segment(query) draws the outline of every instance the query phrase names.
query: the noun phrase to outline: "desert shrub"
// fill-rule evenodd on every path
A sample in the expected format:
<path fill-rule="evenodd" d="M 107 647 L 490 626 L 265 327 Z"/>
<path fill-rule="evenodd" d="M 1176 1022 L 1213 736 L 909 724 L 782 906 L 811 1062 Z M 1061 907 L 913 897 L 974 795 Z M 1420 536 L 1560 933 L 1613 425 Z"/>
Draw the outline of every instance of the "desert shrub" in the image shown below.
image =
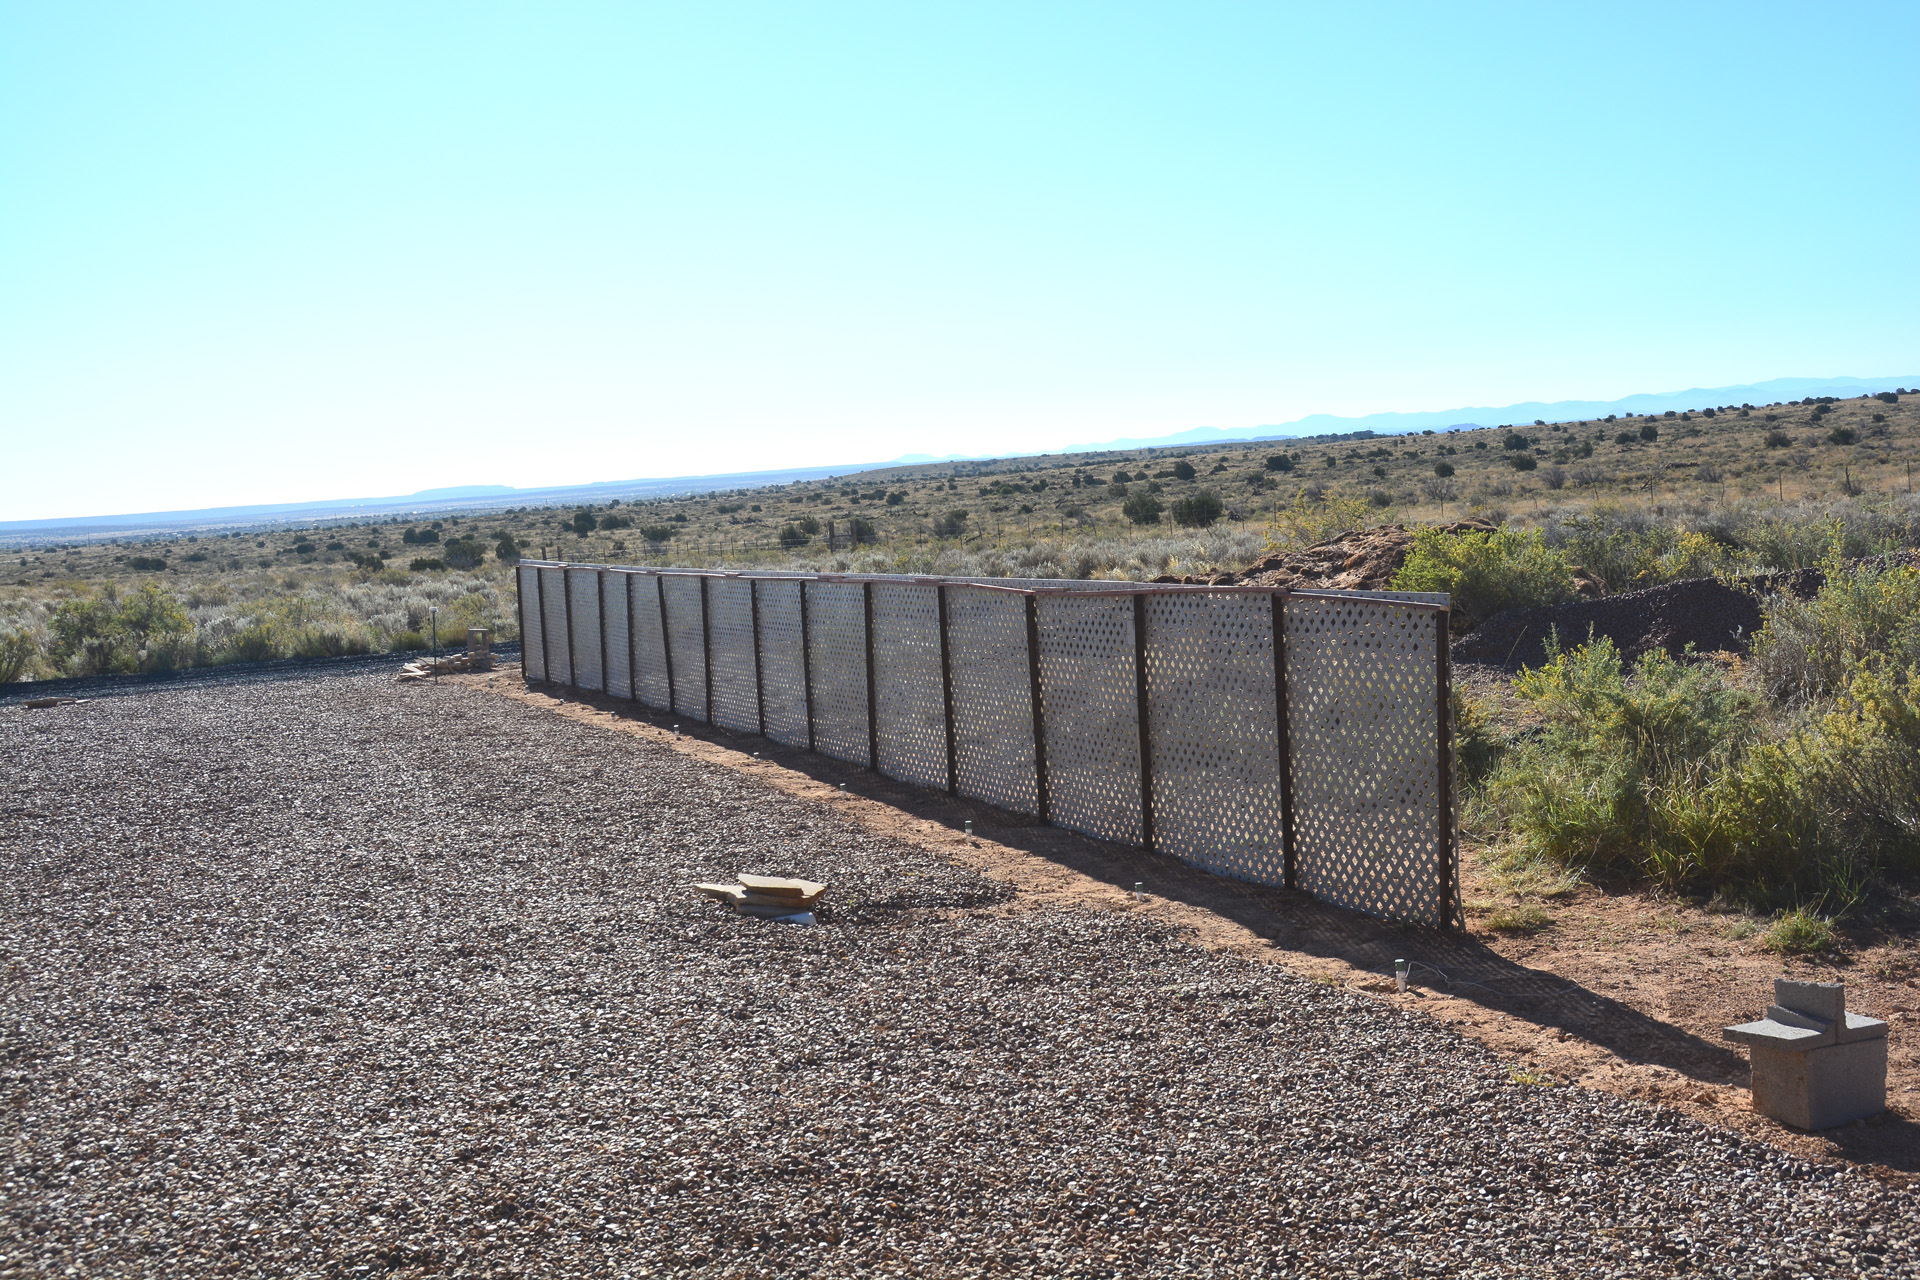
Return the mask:
<path fill-rule="evenodd" d="M 954 509 L 935 519 L 932 531 L 937 538 L 959 538 L 965 535 L 969 513 L 963 509 Z"/>
<path fill-rule="evenodd" d="M 430 640 L 425 634 L 418 631 L 405 631 L 393 636 L 389 648 L 390 652 L 406 652 L 424 650 L 430 647 Z"/>
<path fill-rule="evenodd" d="M 1524 472 L 1536 470 L 1538 464 L 1535 456 L 1530 453 L 1515 453 L 1508 456 L 1508 461 L 1514 470 Z"/>
<path fill-rule="evenodd" d="M 1165 506 L 1156 498 L 1144 492 L 1130 494 L 1122 508 L 1123 514 L 1132 523 L 1137 525 L 1158 524 Z"/>
<path fill-rule="evenodd" d="M 1851 445 L 1857 442 L 1858 434 L 1851 428 L 1842 426 L 1833 428 L 1828 434 L 1827 438 L 1829 442 L 1838 445 Z"/>
<path fill-rule="evenodd" d="M 629 516 L 609 512 L 600 515 L 596 521 L 596 527 L 601 530 L 608 531 L 630 528 L 634 526 L 634 519 Z M 729 510 L 736 511 L 740 510 L 740 506 L 736 504 L 729 508 L 724 505 L 720 508 L 723 512 Z"/>
<path fill-rule="evenodd" d="M 150 582 L 123 597 L 112 591 L 71 598 L 56 605 L 49 622 L 48 658 L 66 675 L 89 675 L 164 670 L 192 662 L 193 623 L 182 603 L 158 584 Z"/>
<path fill-rule="evenodd" d="M 1659 437 L 1658 427 L 1651 423 L 1646 423 L 1639 428 L 1638 437 L 1643 441 L 1651 443 L 1657 441 Z"/>
<path fill-rule="evenodd" d="M 1920 835 L 1920 667 L 1897 676 L 1859 669 L 1845 694 L 1826 711 L 1775 718 L 1715 665 L 1676 660 L 1656 650 L 1626 671 L 1610 641 L 1600 640 L 1563 653 L 1553 641 L 1546 667 L 1521 674 L 1515 688 L 1544 718 L 1543 730 L 1512 747 L 1483 791 L 1525 853 L 1594 875 L 1646 880 L 1672 890 L 1725 890 L 1754 903 L 1811 902 L 1840 913 L 1862 900 L 1882 868 L 1911 865 Z"/>
<path fill-rule="evenodd" d="M 437 558 L 413 558 L 409 564 L 409 571 L 416 572 L 445 571 L 448 567 L 446 562 Z"/>
<path fill-rule="evenodd" d="M 1269 456 L 1266 460 L 1266 470 L 1285 473 L 1294 470 L 1295 464 L 1293 458 L 1285 454 Z"/>
<path fill-rule="evenodd" d="M 31 678 L 38 669 L 40 657 L 39 639 L 30 631 L 23 629 L 0 635 L 0 685 Z"/>
<path fill-rule="evenodd" d="M 1194 479 L 1197 473 L 1193 465 L 1184 458 L 1175 462 L 1172 469 L 1174 476 L 1183 481 L 1189 481 Z"/>
<path fill-rule="evenodd" d="M 444 562 L 449 567 L 462 570 L 476 568 L 485 558 L 485 548 L 476 538 L 454 538 L 445 543 L 443 553 Z"/>
<path fill-rule="evenodd" d="M 1542 474 L 1542 481 L 1549 490 L 1558 491 L 1564 488 L 1567 480 L 1567 472 L 1558 465 L 1548 467 Z"/>
<path fill-rule="evenodd" d="M 1767 949 L 1783 955 L 1797 955 L 1814 954 L 1829 950 L 1835 945 L 1836 938 L 1831 921 L 1803 906 L 1793 910 L 1780 912 L 1761 936 L 1761 944 Z"/>
<path fill-rule="evenodd" d="M 1441 502 L 1451 501 L 1457 494 L 1457 486 L 1452 480 L 1440 477 L 1433 477 L 1422 480 L 1420 487 L 1423 496 L 1432 501 Z"/>
<path fill-rule="evenodd" d="M 1450 694 L 1450 718 L 1453 734 L 1455 778 L 1466 787 L 1476 787 L 1495 770 L 1507 747 L 1507 740 L 1486 703 L 1466 697 L 1456 687 Z"/>
<path fill-rule="evenodd" d="M 638 530 L 639 535 L 649 543 L 658 544 L 665 543 L 675 536 L 676 531 L 671 525 L 659 524 L 641 526 Z"/>
<path fill-rule="evenodd" d="M 1617 445 L 1630 445 L 1635 443 L 1639 438 L 1635 432 L 1628 430 L 1623 430 L 1616 433 L 1614 440 Z"/>
<path fill-rule="evenodd" d="M 1279 508 L 1269 522 L 1266 532 L 1268 551 L 1280 551 L 1290 547 L 1313 545 L 1364 527 L 1370 519 L 1368 504 L 1362 500 L 1330 496 L 1322 486 L 1314 483 L 1295 496 L 1291 503 Z"/>
<path fill-rule="evenodd" d="M 1435 476 L 1442 478 L 1452 477 L 1455 473 L 1455 468 L 1451 463 L 1442 460 L 1434 462 L 1432 470 Z"/>
<path fill-rule="evenodd" d="M 1776 429 L 1768 431 L 1763 442 L 1766 448 L 1771 449 L 1792 447 L 1793 442 L 1792 437 L 1785 431 Z"/>
<path fill-rule="evenodd" d="M 791 551 L 805 545 L 812 539 L 793 524 L 787 524 L 782 527 L 777 536 L 781 548 Z"/>
<path fill-rule="evenodd" d="M 1451 593 L 1455 627 L 1466 629 L 1505 609 L 1560 603 L 1572 597 L 1572 574 L 1565 555 L 1546 545 L 1539 530 L 1504 529 L 1456 534 L 1432 528 L 1418 530 L 1405 562 L 1392 581 L 1395 590 Z"/>
<path fill-rule="evenodd" d="M 497 559 L 504 564 L 516 564 L 521 557 L 519 548 L 512 534 L 502 532 L 495 546 L 494 552 Z"/>
<path fill-rule="evenodd" d="M 1920 663 L 1920 569 L 1908 566 L 1850 568 L 1835 555 L 1827 559 L 1825 585 L 1810 601 L 1783 594 L 1768 598 L 1763 629 L 1752 645 L 1751 659 L 1770 697 L 1806 704 L 1846 689 L 1861 671 L 1902 670 Z"/>
<path fill-rule="evenodd" d="M 168 563 L 164 558 L 143 556 L 131 556 L 127 562 L 129 568 L 138 571 L 163 571 L 168 567 Z"/>
<path fill-rule="evenodd" d="M 1224 513 L 1224 507 L 1219 497 L 1211 490 L 1203 489 L 1191 495 L 1178 499 L 1172 504 L 1171 513 L 1175 524 L 1185 527 L 1206 528 L 1217 522 Z"/>
<path fill-rule="evenodd" d="M 438 543 L 440 539 L 439 529 L 429 528 L 408 527 L 403 533 L 402 538 L 403 543 L 410 544 L 425 544 Z"/>

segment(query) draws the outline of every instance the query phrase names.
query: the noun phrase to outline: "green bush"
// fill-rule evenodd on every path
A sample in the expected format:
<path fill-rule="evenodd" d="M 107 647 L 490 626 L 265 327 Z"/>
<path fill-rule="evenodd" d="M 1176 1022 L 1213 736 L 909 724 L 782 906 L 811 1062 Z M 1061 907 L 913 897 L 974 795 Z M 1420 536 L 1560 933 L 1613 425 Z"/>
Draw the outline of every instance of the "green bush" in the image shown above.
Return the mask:
<path fill-rule="evenodd" d="M 1776 429 L 1767 432 L 1764 442 L 1766 448 L 1772 449 L 1792 447 L 1793 442 L 1792 437 L 1785 431 Z"/>
<path fill-rule="evenodd" d="M 1175 462 L 1172 469 L 1174 476 L 1183 481 L 1189 481 L 1194 479 L 1197 473 L 1192 464 L 1184 459 Z"/>
<path fill-rule="evenodd" d="M 965 535 L 969 513 L 963 509 L 953 509 L 935 520 L 933 526 L 934 536 L 941 538 L 959 538 Z"/>
<path fill-rule="evenodd" d="M 1529 453 L 1516 453 L 1509 455 L 1508 460 L 1513 469 L 1517 471 L 1532 471 L 1536 469 L 1538 464 L 1535 456 Z"/>
<path fill-rule="evenodd" d="M 1659 437 L 1658 427 L 1651 423 L 1646 423 L 1639 428 L 1638 435 L 1641 440 L 1650 443 L 1657 441 Z"/>
<path fill-rule="evenodd" d="M 449 540 L 444 547 L 443 557 L 446 564 L 455 569 L 471 569 L 477 567 L 485 558 L 485 548 L 477 539 L 461 537 Z"/>
<path fill-rule="evenodd" d="M 649 543 L 659 544 L 669 541 L 678 532 L 670 525 L 657 524 L 640 527 L 638 531 L 641 537 Z"/>
<path fill-rule="evenodd" d="M 448 567 L 445 561 L 435 558 L 415 558 L 409 562 L 409 570 L 416 572 L 443 571 Z"/>
<path fill-rule="evenodd" d="M 507 564 L 516 564 L 521 557 L 517 543 L 511 533 L 501 533 L 495 547 L 495 556 L 501 562 Z"/>
<path fill-rule="evenodd" d="M 782 527 L 777 535 L 779 544 L 782 548 L 790 551 L 806 545 L 810 540 L 808 535 L 792 524 L 787 524 Z"/>
<path fill-rule="evenodd" d="M 1555 638 L 1546 667 L 1522 673 L 1514 687 L 1542 718 L 1542 728 L 1509 749 L 1482 792 L 1525 854 L 1594 875 L 1650 882 L 1671 890 L 1724 891 L 1758 904 L 1815 901 L 1842 912 L 1861 900 L 1881 869 L 1912 863 L 1920 835 L 1920 667 L 1898 676 L 1859 669 L 1845 694 L 1824 713 L 1774 717 L 1716 666 L 1650 653 L 1627 671 L 1610 641 L 1599 640 L 1562 653 Z"/>
<path fill-rule="evenodd" d="M 132 556 L 127 562 L 129 568 L 138 571 L 163 571 L 168 567 L 168 563 L 164 558 L 143 556 Z"/>
<path fill-rule="evenodd" d="M 1877 671 L 1920 665 L 1920 568 L 1904 566 L 1850 568 L 1835 554 L 1824 561 L 1826 583 L 1813 599 L 1803 601 L 1784 594 L 1768 599 L 1764 627 L 1753 643 L 1750 656 L 1770 697 L 1793 702 L 1811 702 L 1844 691 L 1862 669 Z"/>
<path fill-rule="evenodd" d="M 40 655 L 39 642 L 31 631 L 22 630 L 0 636 L 0 685 L 30 678 L 37 672 Z"/>
<path fill-rule="evenodd" d="M 1433 471 L 1435 476 L 1443 478 L 1455 476 L 1455 467 L 1450 463 L 1443 460 L 1434 462 Z"/>
<path fill-rule="evenodd" d="M 1158 524 L 1165 507 L 1158 499 L 1144 492 L 1130 494 L 1122 508 L 1123 513 L 1128 520 L 1137 525 Z"/>
<path fill-rule="evenodd" d="M 1224 513 L 1224 507 L 1219 497 L 1210 490 L 1202 489 L 1194 494 L 1178 499 L 1172 505 L 1171 513 L 1175 524 L 1187 527 L 1209 527 L 1219 520 Z"/>
<path fill-rule="evenodd" d="M 1285 454 L 1268 456 L 1266 463 L 1266 470 L 1284 473 L 1294 471 L 1295 465 L 1293 458 Z"/>
<path fill-rule="evenodd" d="M 105 593 L 62 600 L 50 618 L 48 654 L 56 668 L 69 675 L 89 675 L 167 670 L 192 661 L 193 624 L 181 602 L 158 584 L 150 582 L 123 597 L 109 588 Z"/>
<path fill-rule="evenodd" d="M 1573 596 L 1571 569 L 1564 553 L 1547 547 L 1540 532 L 1508 529 L 1456 534 L 1429 527 L 1418 531 L 1405 562 L 1392 581 L 1394 590 L 1451 593 L 1455 627 L 1464 630 L 1505 609 L 1562 603 Z"/>

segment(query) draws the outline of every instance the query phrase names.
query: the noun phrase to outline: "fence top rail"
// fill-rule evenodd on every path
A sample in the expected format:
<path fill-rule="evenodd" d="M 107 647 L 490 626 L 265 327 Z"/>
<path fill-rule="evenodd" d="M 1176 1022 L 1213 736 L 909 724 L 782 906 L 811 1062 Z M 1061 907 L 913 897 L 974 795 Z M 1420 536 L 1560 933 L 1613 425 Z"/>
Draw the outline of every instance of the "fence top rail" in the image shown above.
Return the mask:
<path fill-rule="evenodd" d="M 582 569 L 655 576 L 689 576 L 722 579 L 943 586 L 956 586 L 1035 597 L 1110 598 L 1165 594 L 1273 596 L 1306 601 L 1348 602 L 1368 599 L 1380 604 L 1422 612 L 1444 613 L 1450 611 L 1450 602 L 1404 597 L 1402 593 L 1302 589 L 1260 584 L 1115 583 L 1101 586 L 1071 584 L 1018 586 L 998 581 L 935 575 L 889 575 L 668 568 L 522 559 L 519 564 L 527 568 Z"/>

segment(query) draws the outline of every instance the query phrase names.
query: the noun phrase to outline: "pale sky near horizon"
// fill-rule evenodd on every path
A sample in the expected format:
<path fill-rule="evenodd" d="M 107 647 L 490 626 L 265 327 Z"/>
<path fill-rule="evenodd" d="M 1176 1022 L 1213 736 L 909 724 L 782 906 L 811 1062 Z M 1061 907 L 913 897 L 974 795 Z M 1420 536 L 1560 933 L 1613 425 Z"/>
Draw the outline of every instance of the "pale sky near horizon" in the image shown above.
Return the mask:
<path fill-rule="evenodd" d="M 62 5 L 0 3 L 0 520 L 360 496 L 470 483 L 532 485 L 1010 450 L 1337 414 L 1615 396 L 1797 376 L 1892 376 L 1919 368 L 1920 6 L 878 5 Z"/>

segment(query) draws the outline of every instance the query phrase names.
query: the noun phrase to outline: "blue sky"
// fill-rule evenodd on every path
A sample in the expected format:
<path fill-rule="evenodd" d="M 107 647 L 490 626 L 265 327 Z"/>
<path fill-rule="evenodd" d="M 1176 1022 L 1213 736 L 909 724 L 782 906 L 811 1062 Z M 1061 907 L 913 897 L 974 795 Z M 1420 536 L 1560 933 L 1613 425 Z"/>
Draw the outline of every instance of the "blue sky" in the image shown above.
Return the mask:
<path fill-rule="evenodd" d="M 876 5 L 0 5 L 0 519 L 348 496 L 481 481 L 526 485 L 995 450 L 1351 413 L 1618 395 L 1788 376 L 1901 374 L 1920 366 L 1917 233 L 1920 6 Z"/>

